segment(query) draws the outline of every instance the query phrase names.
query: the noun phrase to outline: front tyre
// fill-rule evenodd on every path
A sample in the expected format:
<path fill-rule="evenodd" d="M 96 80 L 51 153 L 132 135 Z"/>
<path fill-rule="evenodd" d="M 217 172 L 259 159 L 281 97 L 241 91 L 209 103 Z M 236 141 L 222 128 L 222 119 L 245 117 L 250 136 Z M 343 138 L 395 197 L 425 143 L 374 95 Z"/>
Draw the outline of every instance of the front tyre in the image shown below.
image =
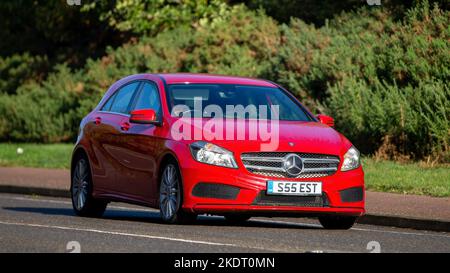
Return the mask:
<path fill-rule="evenodd" d="M 183 200 L 182 195 L 182 188 L 181 177 L 179 169 L 176 163 L 171 161 L 164 166 L 161 176 L 160 187 L 160 194 L 159 198 L 160 214 L 163 221 L 167 223 L 174 224 L 190 223 L 196 220 L 197 215 L 190 213 L 188 213 L 182 210 L 182 204 Z"/>
<path fill-rule="evenodd" d="M 106 201 L 94 199 L 92 195 L 93 188 L 92 177 L 90 171 L 88 160 L 85 156 L 80 156 L 76 161 L 75 165 L 73 169 L 71 183 L 71 189 L 70 189 L 73 208 L 76 215 L 86 217 L 101 217 L 106 209 L 107 203 Z"/>
<path fill-rule="evenodd" d="M 346 230 L 351 228 L 354 224 L 357 218 L 357 217 L 348 216 L 328 215 L 326 216 L 321 216 L 320 215 L 319 220 L 321 224 L 325 229 Z"/>

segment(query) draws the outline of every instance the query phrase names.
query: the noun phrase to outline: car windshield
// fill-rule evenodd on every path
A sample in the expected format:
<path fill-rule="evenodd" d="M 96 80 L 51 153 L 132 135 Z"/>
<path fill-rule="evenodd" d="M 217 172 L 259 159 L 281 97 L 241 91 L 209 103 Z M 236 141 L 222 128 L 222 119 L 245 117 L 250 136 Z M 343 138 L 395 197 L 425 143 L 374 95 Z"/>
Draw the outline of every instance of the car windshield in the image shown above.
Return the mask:
<path fill-rule="evenodd" d="M 282 90 L 278 88 L 243 85 L 221 84 L 173 84 L 168 87 L 168 100 L 169 110 L 173 116 L 179 117 L 188 115 L 194 117 L 218 117 L 233 118 L 256 119 L 272 119 L 278 117 L 279 120 L 292 121 L 311 121 L 309 115 L 292 99 Z"/>

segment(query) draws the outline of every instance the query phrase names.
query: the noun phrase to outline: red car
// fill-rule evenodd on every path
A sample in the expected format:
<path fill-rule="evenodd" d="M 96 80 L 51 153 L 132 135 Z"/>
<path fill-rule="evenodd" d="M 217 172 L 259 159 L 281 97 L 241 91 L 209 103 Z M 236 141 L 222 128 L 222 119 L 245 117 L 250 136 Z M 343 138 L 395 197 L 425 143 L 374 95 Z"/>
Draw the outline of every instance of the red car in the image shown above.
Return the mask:
<path fill-rule="evenodd" d="M 73 207 L 77 215 L 94 217 L 101 216 L 110 201 L 121 201 L 160 209 L 162 219 L 169 223 L 182 223 L 194 220 L 200 214 L 222 215 L 231 222 L 242 222 L 253 216 L 299 216 L 318 217 L 324 228 L 337 229 L 350 229 L 357 218 L 365 213 L 364 204 L 364 175 L 360 162 L 360 153 L 345 137 L 333 129 L 333 118 L 323 115 L 314 116 L 290 93 L 277 84 L 265 80 L 202 74 L 137 74 L 120 80 L 111 86 L 95 109 L 82 120 L 71 163 L 71 192 Z M 230 105 L 236 107 L 234 113 L 227 110 Z M 266 126 L 266 136 L 262 135 Z M 261 136 L 256 135 L 259 128 Z"/>

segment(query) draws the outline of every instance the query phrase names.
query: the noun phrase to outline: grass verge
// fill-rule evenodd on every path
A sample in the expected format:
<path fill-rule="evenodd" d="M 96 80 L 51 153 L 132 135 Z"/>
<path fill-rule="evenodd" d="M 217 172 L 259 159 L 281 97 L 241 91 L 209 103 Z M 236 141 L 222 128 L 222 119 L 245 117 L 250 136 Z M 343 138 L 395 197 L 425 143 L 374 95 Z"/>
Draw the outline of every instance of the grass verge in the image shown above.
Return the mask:
<path fill-rule="evenodd" d="M 70 158 L 74 144 L 33 144 L 25 143 L 18 144 L 4 143 L 0 143 L 0 166 L 21 166 L 26 167 L 49 168 L 59 168 L 68 169 L 70 165 Z M 24 149 L 22 154 L 18 153 L 18 148 Z"/>
<path fill-rule="evenodd" d="M 365 175 L 366 189 L 374 191 L 400 193 L 408 194 L 425 195 L 439 197 L 446 197 L 450 196 L 450 167 L 441 165 L 436 167 L 425 167 L 418 163 L 400 163 L 393 161 L 377 161 L 371 158 L 363 158 L 363 165 Z"/>

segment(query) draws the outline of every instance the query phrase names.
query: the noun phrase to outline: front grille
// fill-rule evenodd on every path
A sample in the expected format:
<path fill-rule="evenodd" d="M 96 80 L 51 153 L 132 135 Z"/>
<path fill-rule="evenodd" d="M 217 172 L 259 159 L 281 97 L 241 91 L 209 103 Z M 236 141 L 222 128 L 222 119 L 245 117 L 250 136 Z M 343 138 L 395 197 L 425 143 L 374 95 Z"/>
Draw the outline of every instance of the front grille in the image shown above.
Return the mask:
<path fill-rule="evenodd" d="M 241 159 L 247 170 L 253 173 L 265 176 L 284 178 L 290 177 L 291 178 L 311 178 L 328 176 L 333 174 L 337 171 L 339 164 L 339 156 L 330 155 L 306 153 L 273 152 L 256 152 L 254 153 L 245 153 L 241 154 Z M 288 174 L 283 167 L 283 158 L 289 154 L 295 154 L 299 156 L 303 162 L 303 169 L 300 174 L 294 177 L 288 175 Z"/>
<path fill-rule="evenodd" d="M 300 196 L 278 195 L 267 195 L 266 191 L 262 190 L 255 199 L 253 203 L 254 205 L 269 206 L 288 206 L 311 207 L 325 207 L 329 206 L 329 202 L 325 193 L 321 196 Z"/>

